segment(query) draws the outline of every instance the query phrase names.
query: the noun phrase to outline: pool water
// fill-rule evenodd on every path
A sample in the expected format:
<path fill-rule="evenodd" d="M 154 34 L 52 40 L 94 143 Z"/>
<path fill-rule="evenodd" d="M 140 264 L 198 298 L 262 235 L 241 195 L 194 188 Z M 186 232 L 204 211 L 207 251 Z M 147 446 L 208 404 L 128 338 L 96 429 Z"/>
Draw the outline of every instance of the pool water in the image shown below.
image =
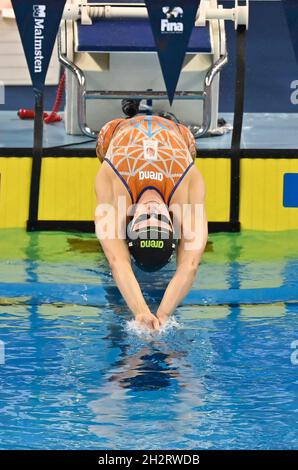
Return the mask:
<path fill-rule="evenodd" d="M 28 234 L 21 230 L 0 230 L 0 283 L 2 287 L 18 283 L 36 285 L 47 283 L 101 286 L 105 293 L 105 303 L 99 302 L 98 306 L 66 304 L 62 299 L 52 305 L 49 297 L 45 303 L 31 302 L 28 296 L 3 296 L 0 300 L 0 339 L 3 353 L 0 365 L 0 449 L 295 449 L 298 445 L 298 366 L 293 345 L 298 338 L 298 302 L 245 305 L 207 305 L 187 304 L 178 308 L 168 328 L 161 333 L 151 336 L 136 331 L 129 312 L 115 288 L 108 266 L 95 238 L 90 235 L 57 233 L 38 233 Z M 212 234 L 193 289 L 262 289 L 286 286 L 298 294 L 298 232 L 272 233 L 244 232 L 240 234 Z M 155 275 L 137 274 L 153 312 L 158 305 L 152 291 L 164 288 L 174 271 L 174 264 Z"/>

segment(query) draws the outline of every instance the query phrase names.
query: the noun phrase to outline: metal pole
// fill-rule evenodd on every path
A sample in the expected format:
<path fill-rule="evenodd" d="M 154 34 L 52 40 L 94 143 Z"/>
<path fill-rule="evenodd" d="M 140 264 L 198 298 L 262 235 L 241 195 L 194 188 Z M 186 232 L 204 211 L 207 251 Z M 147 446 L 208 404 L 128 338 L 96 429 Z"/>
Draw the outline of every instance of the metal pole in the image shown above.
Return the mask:
<path fill-rule="evenodd" d="M 234 120 L 232 140 L 231 151 L 231 186 L 230 209 L 230 220 L 234 227 L 235 232 L 240 230 L 239 216 L 240 208 L 240 170 L 241 148 L 241 141 L 243 122 L 244 109 L 245 89 L 246 56 L 246 26 L 238 26 L 237 33 L 237 53 L 235 99 Z"/>
<path fill-rule="evenodd" d="M 36 229 L 38 218 L 39 197 L 40 187 L 41 168 L 43 152 L 43 110 L 44 106 L 43 102 L 44 100 L 43 91 L 34 89 L 35 99 L 35 106 L 34 129 L 34 139 L 32 157 L 32 165 L 31 184 L 30 193 L 29 216 L 27 224 L 27 231 L 33 231 Z"/>

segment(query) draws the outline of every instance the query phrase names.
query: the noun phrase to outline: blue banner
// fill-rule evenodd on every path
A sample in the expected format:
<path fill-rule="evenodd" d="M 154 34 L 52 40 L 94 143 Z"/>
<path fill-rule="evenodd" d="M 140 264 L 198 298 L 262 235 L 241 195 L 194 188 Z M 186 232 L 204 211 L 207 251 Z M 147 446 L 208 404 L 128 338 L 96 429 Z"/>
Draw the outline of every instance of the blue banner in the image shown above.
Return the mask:
<path fill-rule="evenodd" d="M 170 103 L 172 104 L 187 48 L 194 25 L 198 8 L 200 4 L 200 0 L 190 0 L 178 2 L 175 0 L 145 0 L 153 34 L 166 87 Z"/>
<path fill-rule="evenodd" d="M 283 4 L 286 17 L 293 46 L 296 57 L 297 62 L 298 64 L 298 0 L 283 0 Z"/>
<path fill-rule="evenodd" d="M 12 0 L 12 4 L 14 10 L 19 31 L 32 81 L 35 91 L 42 92 L 44 85 L 47 72 L 54 46 L 58 30 L 63 13 L 66 0 L 40 0 L 40 4 L 37 0 Z"/>
<path fill-rule="evenodd" d="M 284 180 L 283 201 L 283 205 L 284 207 L 293 208 L 298 208 L 298 173 L 287 173 L 285 174 L 284 175 Z"/>

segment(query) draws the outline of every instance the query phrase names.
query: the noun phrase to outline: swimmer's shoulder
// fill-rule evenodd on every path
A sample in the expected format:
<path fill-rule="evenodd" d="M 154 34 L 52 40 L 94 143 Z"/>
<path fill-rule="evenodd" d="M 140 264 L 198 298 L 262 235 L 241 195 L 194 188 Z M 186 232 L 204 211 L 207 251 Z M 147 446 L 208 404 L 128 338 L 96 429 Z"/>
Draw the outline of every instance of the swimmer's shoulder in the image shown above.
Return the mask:
<path fill-rule="evenodd" d="M 109 160 L 105 159 L 101 164 L 98 174 L 98 176 L 104 186 L 114 186 L 115 182 L 118 182 L 119 178 L 117 175 L 109 162 Z"/>
<path fill-rule="evenodd" d="M 118 176 L 114 170 L 110 165 L 107 160 L 104 160 L 101 165 L 97 178 L 97 186 L 101 186 L 101 194 L 106 193 L 111 195 L 108 197 L 114 200 L 119 196 L 125 196 L 130 202 L 130 197 L 126 188 L 119 176 Z"/>
<path fill-rule="evenodd" d="M 177 188 L 172 199 L 172 203 L 182 204 L 187 203 L 194 199 L 204 199 L 205 191 L 205 185 L 203 177 L 200 171 L 194 163 L 185 175 L 183 179 Z"/>
<path fill-rule="evenodd" d="M 182 183 L 184 183 L 184 186 L 188 186 L 187 185 L 191 186 L 196 185 L 200 185 L 198 186 L 204 185 L 204 180 L 201 172 L 197 166 L 195 160 L 193 164 L 191 167 L 183 178 Z"/>

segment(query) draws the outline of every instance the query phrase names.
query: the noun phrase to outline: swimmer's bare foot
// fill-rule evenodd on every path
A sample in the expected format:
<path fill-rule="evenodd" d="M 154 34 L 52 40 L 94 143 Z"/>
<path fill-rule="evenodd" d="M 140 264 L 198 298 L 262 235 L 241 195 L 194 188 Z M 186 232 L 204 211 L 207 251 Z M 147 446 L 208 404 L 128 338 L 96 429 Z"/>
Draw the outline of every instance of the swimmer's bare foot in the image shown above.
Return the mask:
<path fill-rule="evenodd" d="M 137 322 L 140 326 L 145 327 L 151 330 L 159 330 L 160 326 L 160 322 L 159 321 L 153 314 L 149 313 L 143 313 L 145 314 L 140 314 L 135 317 L 136 322 Z"/>

